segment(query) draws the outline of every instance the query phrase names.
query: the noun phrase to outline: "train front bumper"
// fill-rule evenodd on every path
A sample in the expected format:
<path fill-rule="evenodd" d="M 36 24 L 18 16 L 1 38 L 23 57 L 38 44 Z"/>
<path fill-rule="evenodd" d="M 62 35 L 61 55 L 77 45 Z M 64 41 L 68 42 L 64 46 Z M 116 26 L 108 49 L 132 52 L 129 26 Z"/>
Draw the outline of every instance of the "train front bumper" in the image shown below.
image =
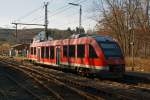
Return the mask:
<path fill-rule="evenodd" d="M 125 70 L 124 66 L 118 66 L 120 67 L 116 66 L 112 66 L 115 68 L 113 68 L 110 66 L 106 66 L 104 67 L 99 69 L 95 69 L 91 72 L 97 75 L 95 76 L 98 76 L 104 78 L 122 78 L 125 72 L 124 68 Z"/>

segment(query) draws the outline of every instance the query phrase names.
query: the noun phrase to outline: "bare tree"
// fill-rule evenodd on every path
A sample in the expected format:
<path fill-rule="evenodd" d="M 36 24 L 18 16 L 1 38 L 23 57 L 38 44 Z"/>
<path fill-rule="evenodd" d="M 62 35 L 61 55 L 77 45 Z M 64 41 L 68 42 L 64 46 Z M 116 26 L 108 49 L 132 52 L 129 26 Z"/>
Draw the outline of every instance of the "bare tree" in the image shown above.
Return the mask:
<path fill-rule="evenodd" d="M 149 22 L 149 13 L 148 15 L 149 7 L 149 0 L 144 0 L 146 1 L 140 0 L 97 0 L 97 1 L 95 4 L 96 10 L 100 10 L 98 11 L 104 16 L 98 19 L 97 20 L 97 30 L 104 30 L 108 32 L 118 40 L 126 56 L 131 56 L 132 54 L 133 56 L 133 51 L 135 56 L 137 56 L 139 49 L 138 49 L 142 43 L 141 44 L 141 39 L 145 42 L 149 40 L 150 40 L 150 36 Z M 134 45 L 134 51 L 132 49 Z M 143 52 L 146 51 L 145 49 Z M 145 6 L 146 4 L 146 8 Z"/>

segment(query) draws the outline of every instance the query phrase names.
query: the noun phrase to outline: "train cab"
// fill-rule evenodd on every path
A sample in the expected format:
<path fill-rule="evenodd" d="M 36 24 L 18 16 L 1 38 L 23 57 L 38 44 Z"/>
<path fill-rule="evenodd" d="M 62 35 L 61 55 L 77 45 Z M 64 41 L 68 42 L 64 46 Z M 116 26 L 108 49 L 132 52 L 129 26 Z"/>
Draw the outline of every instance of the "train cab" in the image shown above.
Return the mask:
<path fill-rule="evenodd" d="M 114 77 L 116 77 L 114 76 L 118 77 L 120 76 L 121 78 L 125 71 L 125 63 L 123 54 L 119 45 L 119 44 L 110 37 L 106 36 L 100 37 L 97 36 L 95 39 L 96 41 L 103 53 L 104 58 L 106 62 L 106 66 L 108 67 L 108 71 L 105 71 L 101 74 L 105 75 L 104 74 L 107 76 L 108 75 Z"/>

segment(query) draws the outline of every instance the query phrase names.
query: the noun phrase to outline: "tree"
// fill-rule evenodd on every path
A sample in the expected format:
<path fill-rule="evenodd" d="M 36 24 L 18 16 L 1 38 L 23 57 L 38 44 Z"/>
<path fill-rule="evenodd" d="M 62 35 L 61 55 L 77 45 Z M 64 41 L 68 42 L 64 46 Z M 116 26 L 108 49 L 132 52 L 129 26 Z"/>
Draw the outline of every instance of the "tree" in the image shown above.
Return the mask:
<path fill-rule="evenodd" d="M 82 26 L 79 30 L 79 27 L 76 27 L 76 33 L 79 33 L 77 34 L 81 33 L 85 33 L 85 31 L 83 27 Z"/>
<path fill-rule="evenodd" d="M 142 46 L 143 48 L 143 44 L 140 42 L 144 40 L 144 44 L 149 45 L 146 43 L 150 41 L 147 40 L 150 40 L 150 35 L 149 22 L 149 18 L 147 13 L 148 11 L 148 0 L 145 1 L 141 0 L 97 0 L 99 1 L 95 3 L 96 11 L 99 11 L 102 16 L 101 17 L 103 18 L 100 18 L 96 19 L 97 23 L 96 27 L 98 31 L 104 30 L 108 31 L 114 37 L 118 40 L 126 56 L 130 56 L 131 54 L 131 50 L 133 47 L 134 46 L 134 51 L 136 55 L 137 57 L 139 53 L 138 53 L 140 49 L 137 49 Z M 132 44 L 130 43 L 134 42 L 134 45 L 130 45 Z M 148 51 L 150 48 L 147 48 Z M 147 5 L 146 7 L 145 9 L 145 5 Z"/>
<path fill-rule="evenodd" d="M 69 32 L 71 32 L 71 28 L 69 26 L 67 30 Z"/>
<path fill-rule="evenodd" d="M 9 43 L 4 43 L 3 45 L 2 43 L 0 50 L 0 54 L 9 54 L 9 50 L 11 47 Z"/>

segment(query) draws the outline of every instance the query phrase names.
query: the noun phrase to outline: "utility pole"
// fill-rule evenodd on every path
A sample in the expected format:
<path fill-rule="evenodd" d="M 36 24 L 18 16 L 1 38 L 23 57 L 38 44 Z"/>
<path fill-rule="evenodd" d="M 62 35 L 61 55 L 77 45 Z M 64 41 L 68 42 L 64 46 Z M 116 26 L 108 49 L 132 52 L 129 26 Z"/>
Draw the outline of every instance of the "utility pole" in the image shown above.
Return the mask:
<path fill-rule="evenodd" d="M 15 34 L 16 42 L 18 42 L 18 35 L 17 37 L 18 33 L 18 23 L 13 23 L 15 26 Z"/>
<path fill-rule="evenodd" d="M 147 21 L 148 27 L 150 23 L 149 19 L 150 21 L 149 16 L 150 4 L 149 5 L 150 1 L 148 0 L 146 0 L 146 15 L 147 19 L 146 17 Z"/>
<path fill-rule="evenodd" d="M 129 16 L 129 22 L 130 34 L 132 34 L 132 42 L 130 44 L 132 47 L 132 69 L 130 70 L 134 71 L 135 67 L 134 69 L 135 65 L 134 63 L 135 61 L 134 62 L 135 57 L 135 52 L 134 54 L 135 49 L 134 51 L 135 47 L 134 48 L 135 44 L 135 39 L 134 26 L 134 22 L 132 14 L 130 12 L 131 10 L 132 0 L 129 0 L 129 14 L 128 12 Z"/>
<path fill-rule="evenodd" d="M 81 29 L 82 25 L 81 27 L 82 21 L 82 5 L 80 5 L 80 12 L 79 25 L 79 32 L 81 35 Z"/>
<path fill-rule="evenodd" d="M 133 18 L 130 19 L 131 23 L 131 27 L 132 37 L 132 71 L 136 70 L 135 69 L 135 35 L 134 26 L 134 22 Z"/>
<path fill-rule="evenodd" d="M 74 6 L 79 6 L 80 7 L 79 14 L 79 34 L 81 34 L 82 21 L 82 5 L 73 3 L 67 3 Z"/>
<path fill-rule="evenodd" d="M 22 23 L 13 23 L 11 24 L 20 25 L 33 25 L 40 26 L 44 26 L 46 25 L 40 24 L 34 24 Z"/>
<path fill-rule="evenodd" d="M 48 2 L 46 2 L 44 3 L 45 13 L 45 20 L 44 25 L 42 24 L 36 24 L 22 23 L 11 23 L 15 25 L 16 25 L 16 41 L 18 41 L 18 35 L 17 37 L 18 31 L 18 30 L 17 26 L 20 25 L 31 25 L 42 26 L 46 27 L 44 28 L 46 40 L 48 40 L 48 31 L 47 33 L 48 29 L 48 9 L 47 11 L 48 7 Z"/>
<path fill-rule="evenodd" d="M 135 54 L 134 51 L 135 47 L 134 49 L 135 43 L 135 36 L 134 31 L 133 29 L 132 36 L 133 34 L 132 39 L 132 71 L 134 71 L 135 63 L 134 64 L 135 59 L 134 61 L 135 58 Z"/>
<path fill-rule="evenodd" d="M 45 9 L 45 35 L 47 41 L 48 39 L 48 12 L 47 8 L 48 6 L 48 2 L 46 2 L 44 3 Z"/>
<path fill-rule="evenodd" d="M 46 26 L 42 24 L 33 24 L 21 23 L 11 23 L 14 24 L 16 26 L 15 29 L 16 33 L 15 34 L 16 38 L 16 42 L 18 42 L 18 25 L 31 25 L 42 26 Z"/>

